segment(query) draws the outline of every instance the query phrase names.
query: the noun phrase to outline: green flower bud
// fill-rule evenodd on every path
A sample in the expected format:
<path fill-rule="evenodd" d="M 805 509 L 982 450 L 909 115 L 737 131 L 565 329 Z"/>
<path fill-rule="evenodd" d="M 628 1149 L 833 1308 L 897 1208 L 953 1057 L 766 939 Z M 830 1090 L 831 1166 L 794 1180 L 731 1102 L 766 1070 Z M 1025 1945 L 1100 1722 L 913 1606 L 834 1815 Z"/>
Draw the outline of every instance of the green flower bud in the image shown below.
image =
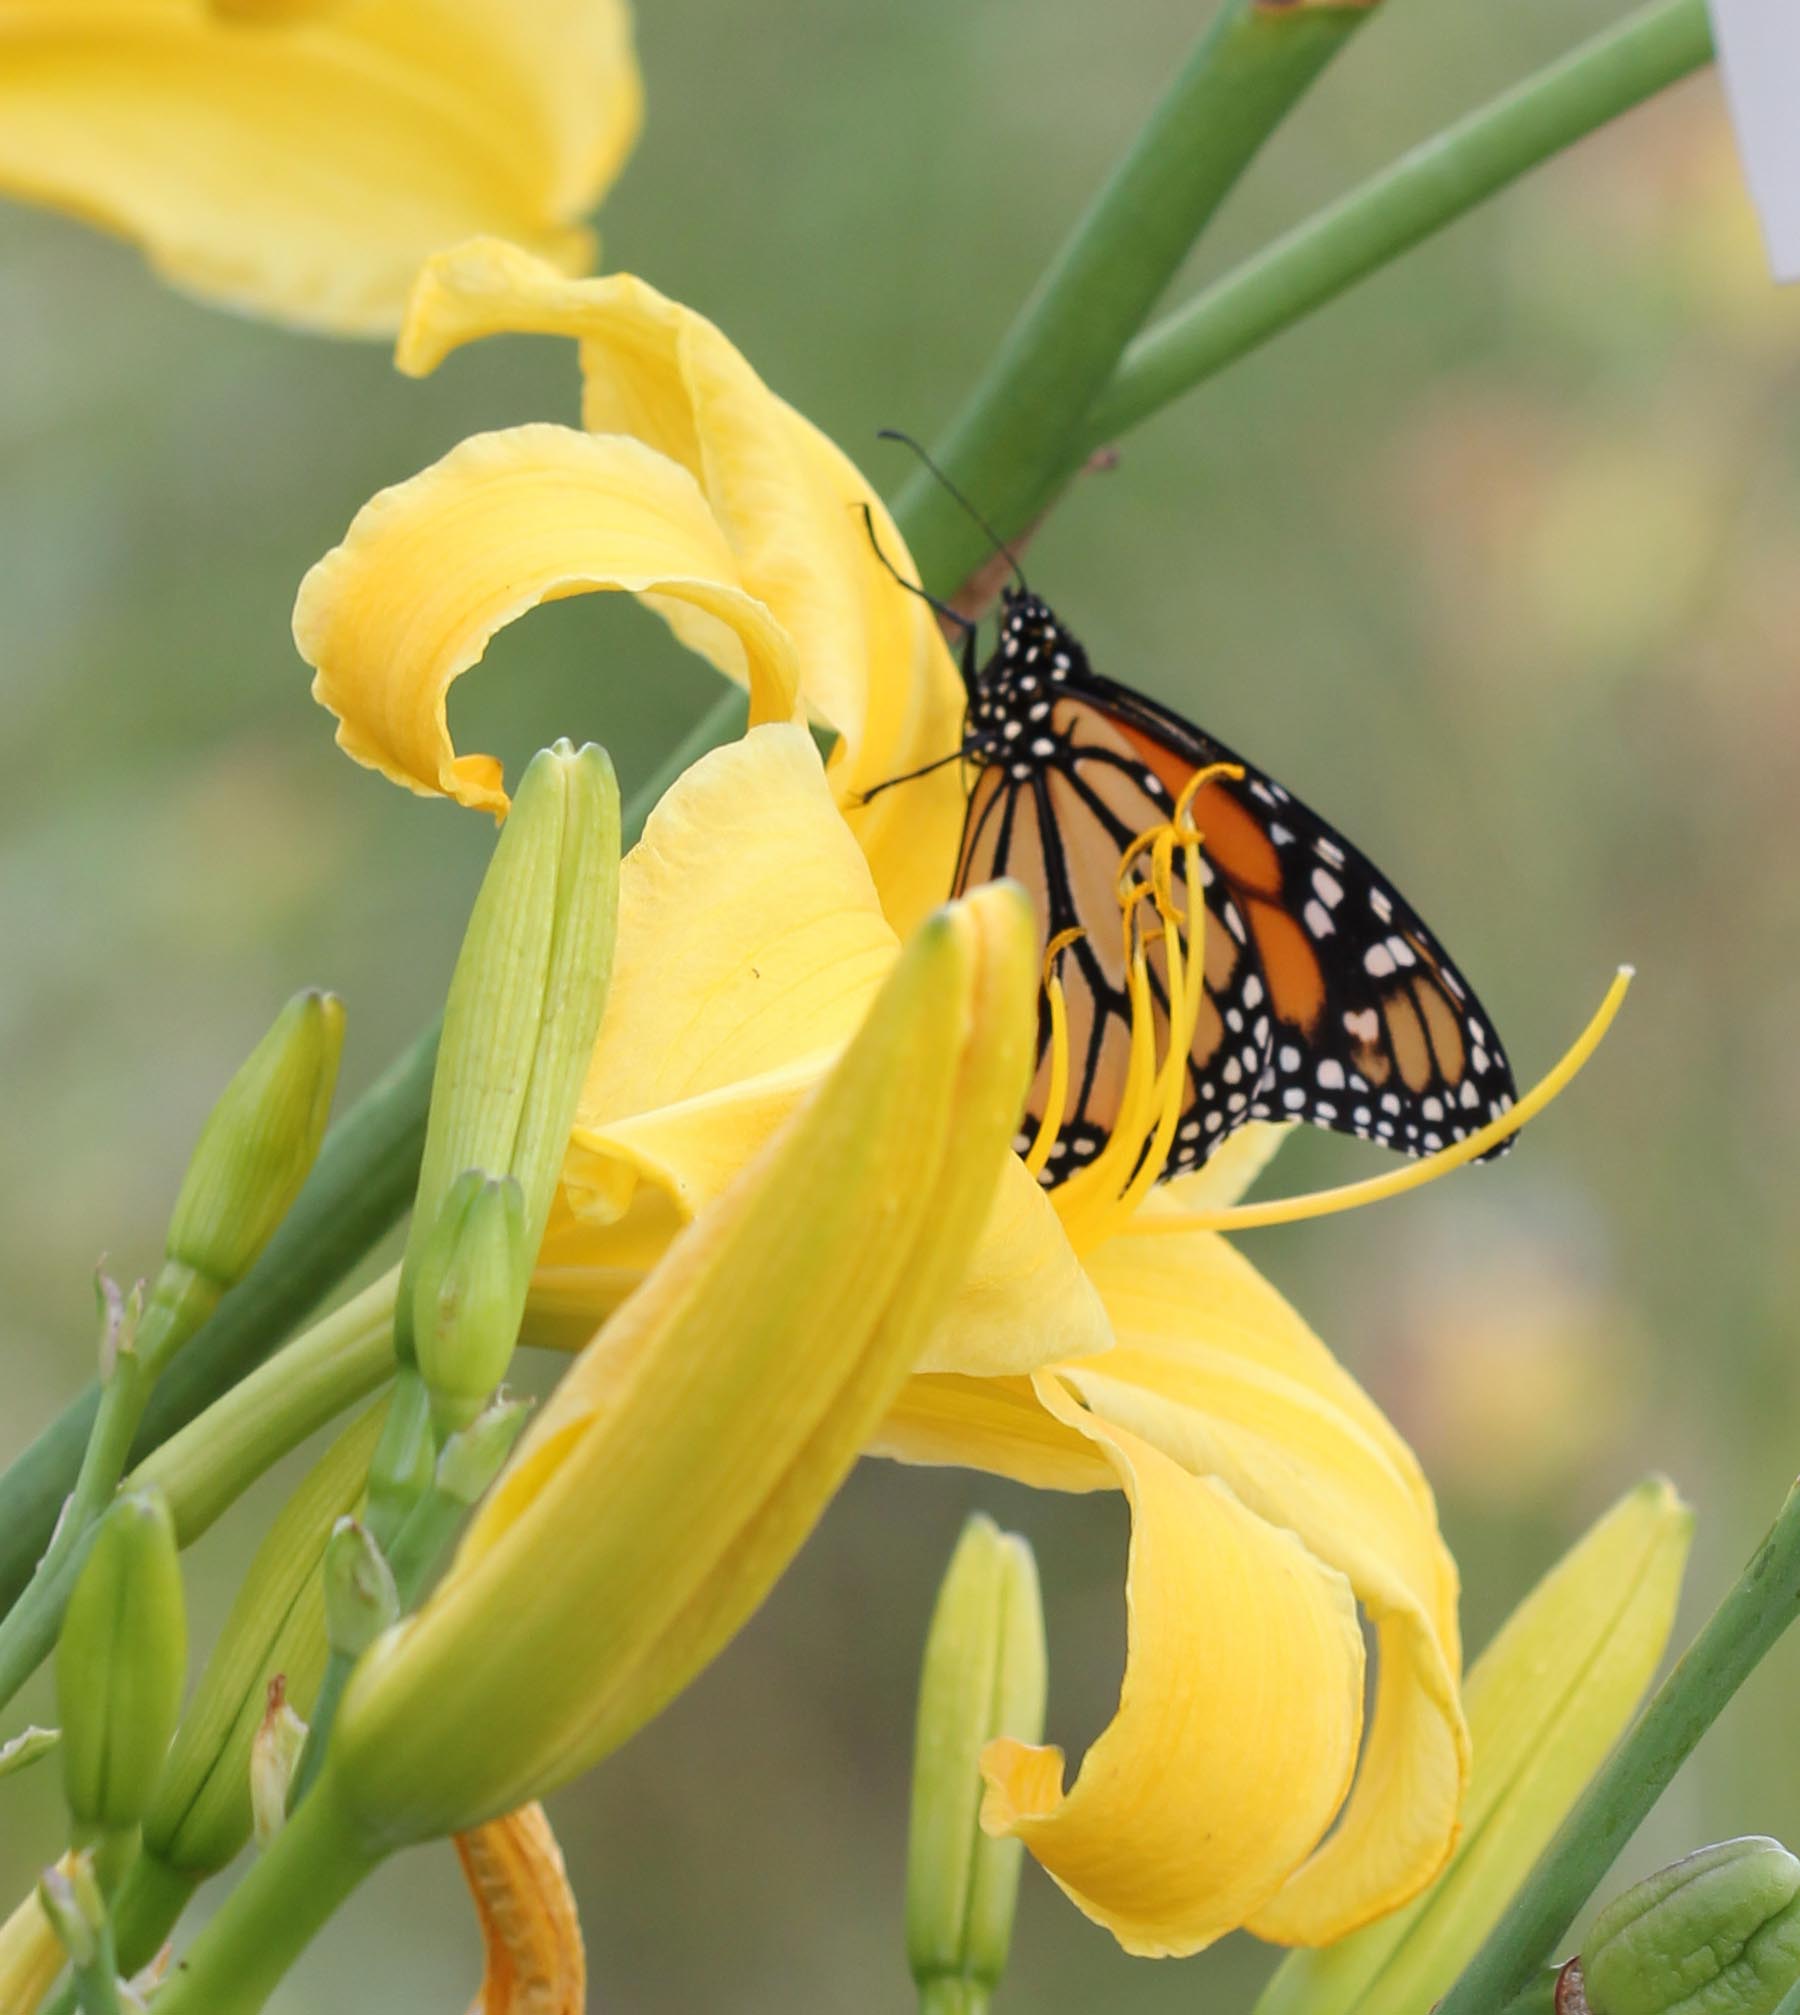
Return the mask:
<path fill-rule="evenodd" d="M 1800 1860 L 1771 1838 L 1752 1837 L 1732 1840 L 1697 1851 L 1642 1881 L 1609 1904 L 1596 1920 L 1581 1957 L 1583 1982 L 1590 2015 L 1772 2015 L 1788 1989 L 1800 1980 Z"/>
<path fill-rule="evenodd" d="M 396 1341 L 403 1363 L 412 1361 L 416 1277 L 452 1186 L 466 1170 L 514 1177 L 521 1192 L 521 1245 L 536 1258 L 608 988 L 616 921 L 619 850 L 619 792 L 605 751 L 561 742 L 535 756 L 521 781 L 472 912 L 448 996 L 416 1201 L 398 1303 Z M 504 1360 L 478 1396 L 484 1400 L 504 1369 Z"/>
<path fill-rule="evenodd" d="M 74 1968 L 84 1971 L 94 1966 L 101 1956 L 107 1920 L 106 1906 L 94 1868 L 91 1852 L 71 1853 L 42 1872 L 37 1889 L 38 1902 Z"/>
<path fill-rule="evenodd" d="M 978 1759 L 988 1742 L 1003 1735 L 1034 1744 L 1042 1735 L 1046 1686 L 1046 1661 L 1037 1576 L 1029 1545 L 978 1514 L 963 1529 L 936 1603 L 925 1650 L 916 1730 L 907 1893 L 907 1954 L 924 2009 L 950 2015 L 979 2015 L 1002 1976 L 1008 1954 L 1020 1867 L 1021 1842 L 987 1837 L 978 1825 L 983 1788 Z"/>
<path fill-rule="evenodd" d="M 529 1402 L 497 1396 L 469 1426 L 447 1439 L 437 1464 L 436 1487 L 444 1496 L 468 1508 L 478 1502 L 500 1472 L 530 1413 Z"/>
<path fill-rule="evenodd" d="M 398 1618 L 400 1603 L 391 1568 L 364 1526 L 352 1516 L 339 1519 L 325 1548 L 323 1566 L 326 1637 L 331 1651 L 354 1659 Z"/>
<path fill-rule="evenodd" d="M 56 1684 L 61 1719 L 65 1794 L 78 1843 L 138 1826 L 153 1796 L 175 1726 L 186 1668 L 185 1617 L 175 1529 L 166 1501 L 159 1492 L 135 1491 L 119 1497 L 101 1521 L 67 1604 L 56 1660 Z"/>
<path fill-rule="evenodd" d="M 282 1507 L 257 1550 L 192 1696 L 143 1828 L 144 1855 L 126 1880 L 128 1889 L 145 1863 L 156 1861 L 187 1875 L 191 1884 L 226 1867 L 251 1835 L 249 1776 L 252 1744 L 264 1717 L 269 1686 L 279 1676 L 300 1713 L 310 1711 L 326 1662 L 322 1557 L 337 1523 L 357 1505 L 383 1414 L 377 1404 L 346 1428 Z M 121 1959 L 128 1966 L 143 1964 L 168 1928 L 160 1924 L 145 1951 L 126 1938 L 121 1924 Z"/>
<path fill-rule="evenodd" d="M 413 1270 L 412 1320 L 416 1358 L 430 1395 L 433 1418 L 440 1434 L 453 1434 L 474 1422 L 507 1371 L 517 1336 L 534 1253 L 527 1246 L 523 1191 L 515 1178 L 493 1178 L 470 1168 L 451 1185 L 434 1226 L 421 1245 Z"/>
<path fill-rule="evenodd" d="M 169 1224 L 166 1257 L 222 1290 L 241 1279 L 287 1212 L 317 1156 L 338 1072 L 344 1022 L 341 1001 L 314 989 L 294 996 L 233 1078 L 202 1128 Z"/>

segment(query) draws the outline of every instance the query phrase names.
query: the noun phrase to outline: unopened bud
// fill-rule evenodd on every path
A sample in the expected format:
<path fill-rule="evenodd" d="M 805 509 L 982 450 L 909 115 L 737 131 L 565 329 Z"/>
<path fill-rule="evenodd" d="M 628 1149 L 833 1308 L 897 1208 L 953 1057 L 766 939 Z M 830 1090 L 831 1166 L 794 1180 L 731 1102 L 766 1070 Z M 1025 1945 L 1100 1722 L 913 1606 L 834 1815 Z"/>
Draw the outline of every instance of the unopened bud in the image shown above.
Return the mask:
<path fill-rule="evenodd" d="M 67 1605 L 56 1657 L 56 1682 L 61 1721 L 65 1794 L 78 1843 L 138 1826 L 153 1796 L 175 1727 L 184 1682 L 186 1654 L 185 1615 L 174 1524 L 162 1493 L 145 1490 L 122 1495 L 101 1520 Z"/>
<path fill-rule="evenodd" d="M 437 1462 L 436 1481 L 438 1490 L 461 1505 L 472 1506 L 480 1500 L 499 1473 L 530 1414 L 530 1405 L 526 1401 L 497 1396 L 466 1428 L 448 1438 Z"/>
<path fill-rule="evenodd" d="M 412 1318 L 415 1355 L 430 1395 L 433 1416 L 440 1433 L 453 1434 L 473 1422 L 505 1375 L 517 1337 L 534 1254 L 528 1243 L 523 1193 L 516 1179 L 491 1177 L 470 1168 L 450 1186 L 433 1227 L 419 1249 L 413 1272 Z"/>
<path fill-rule="evenodd" d="M 1590 2015 L 1771 2015 L 1800 1977 L 1800 1861 L 1773 1839 L 1749 1836 L 1702 1849 L 1655 1873 L 1614 1900 L 1596 1920 L 1580 1960 L 1582 1985 Z"/>
<path fill-rule="evenodd" d="M 363 1525 L 351 1517 L 340 1518 L 326 1547 L 323 1561 L 326 1637 L 332 1651 L 354 1659 L 398 1618 L 400 1604 L 391 1568 Z"/>
<path fill-rule="evenodd" d="M 230 1082 L 202 1128 L 169 1223 L 167 1257 L 223 1290 L 245 1274 L 289 1209 L 318 1153 L 337 1076 L 344 1024 L 342 1004 L 334 995 L 314 990 L 294 996 Z"/>
<path fill-rule="evenodd" d="M 83 1851 L 65 1855 L 62 1860 L 42 1871 L 37 1890 L 39 1904 L 73 1966 L 81 1971 L 92 1967 L 100 1957 L 107 1918 L 106 1907 L 94 1869 L 92 1853 Z"/>
<path fill-rule="evenodd" d="M 934 1608 L 925 1652 L 916 1730 L 907 1891 L 907 1955 L 924 2007 L 981 2011 L 1003 1975 L 1009 1948 L 1022 1851 L 1019 1840 L 988 1838 L 978 1823 L 984 1787 L 978 1761 L 987 1743 L 1002 1735 L 1033 1744 L 1042 1736 L 1046 1685 L 1046 1661 L 1037 1574 L 1029 1545 L 977 1514 L 964 1527 Z"/>
<path fill-rule="evenodd" d="M 249 1766 L 254 1837 L 259 1850 L 268 1847 L 286 1819 L 290 1787 L 305 1745 L 308 1726 L 287 1702 L 285 1677 L 277 1675 L 269 1682 L 265 1714 L 253 1739 Z"/>
<path fill-rule="evenodd" d="M 605 751 L 561 742 L 535 756 L 524 774 L 475 903 L 449 991 L 395 1329 L 401 1361 L 412 1360 L 417 1271 L 454 1182 L 472 1168 L 514 1178 L 520 1187 L 524 1248 L 533 1259 L 542 1237 L 607 990 L 616 924 L 619 851 L 619 792 Z"/>

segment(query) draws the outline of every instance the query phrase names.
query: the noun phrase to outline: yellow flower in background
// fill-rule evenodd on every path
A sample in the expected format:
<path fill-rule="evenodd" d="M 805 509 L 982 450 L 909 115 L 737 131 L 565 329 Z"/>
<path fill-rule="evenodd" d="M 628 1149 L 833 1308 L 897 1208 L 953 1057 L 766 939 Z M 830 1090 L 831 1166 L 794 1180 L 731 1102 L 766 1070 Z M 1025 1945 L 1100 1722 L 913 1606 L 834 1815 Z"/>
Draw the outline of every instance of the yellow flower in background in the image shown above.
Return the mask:
<path fill-rule="evenodd" d="M 641 125 L 641 90 L 622 0 L 199 0 L 0 0 L 0 193 L 57 208 L 133 240 L 170 283 L 214 302 L 328 332 L 391 334 L 422 262 L 474 232 L 503 233 L 569 273 L 591 270 L 597 242 L 581 220 L 619 173 Z"/>

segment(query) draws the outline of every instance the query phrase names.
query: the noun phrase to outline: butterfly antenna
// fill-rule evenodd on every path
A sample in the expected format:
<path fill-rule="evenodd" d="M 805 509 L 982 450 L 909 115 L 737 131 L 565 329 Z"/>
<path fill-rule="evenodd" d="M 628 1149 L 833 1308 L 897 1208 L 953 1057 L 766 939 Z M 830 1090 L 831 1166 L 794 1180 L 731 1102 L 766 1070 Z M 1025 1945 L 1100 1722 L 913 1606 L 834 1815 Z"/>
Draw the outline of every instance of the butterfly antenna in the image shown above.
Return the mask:
<path fill-rule="evenodd" d="M 876 530 L 870 505 L 864 501 L 859 507 L 871 547 L 878 562 L 903 589 L 921 599 L 944 620 L 957 626 L 966 636 L 974 633 L 976 626 L 970 618 L 907 578 L 882 549 Z"/>
<path fill-rule="evenodd" d="M 1004 558 L 1021 589 L 1030 592 L 1017 556 L 965 494 L 936 463 L 923 445 L 913 437 L 900 430 L 884 428 L 877 431 L 877 438 L 896 442 L 907 447 L 969 517 L 987 536 L 997 552 Z"/>

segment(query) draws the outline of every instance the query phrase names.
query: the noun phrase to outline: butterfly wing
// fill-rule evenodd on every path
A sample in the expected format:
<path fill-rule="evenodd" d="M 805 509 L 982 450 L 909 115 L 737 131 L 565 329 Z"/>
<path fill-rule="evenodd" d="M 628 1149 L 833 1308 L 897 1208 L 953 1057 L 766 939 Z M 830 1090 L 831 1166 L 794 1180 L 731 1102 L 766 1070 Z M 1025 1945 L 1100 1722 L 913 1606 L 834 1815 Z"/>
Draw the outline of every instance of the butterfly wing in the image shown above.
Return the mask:
<path fill-rule="evenodd" d="M 1362 852 L 1281 785 L 1169 711 L 1111 682 L 1093 680 L 1090 698 L 1145 770 L 1176 793 L 1202 762 L 1241 763 L 1243 778 L 1219 778 L 1197 792 L 1192 813 L 1208 860 L 1243 911 L 1275 1025 L 1270 1058 L 1246 1116 L 1299 1120 L 1366 1137 L 1411 1154 L 1434 1152 L 1506 1112 L 1516 1095 L 1509 1063 L 1478 998 L 1415 910 Z"/>
<path fill-rule="evenodd" d="M 1036 909 L 1041 943 L 1074 928 L 1083 934 L 1061 955 L 1060 974 L 1068 1017 L 1070 1068 L 1064 1118 L 1043 1176 L 1047 1184 L 1057 1183 L 1099 1152 L 1113 1129 L 1123 1094 L 1130 1052 L 1131 1015 L 1119 880 L 1121 858 L 1137 836 L 1167 820 L 1171 804 L 1148 790 L 1137 770 L 1105 758 L 1112 737 L 1100 721 L 1076 723 L 1069 700 L 1070 761 L 1054 766 L 990 763 L 979 769 L 972 789 L 954 893 L 1007 875 L 1024 886 Z M 1252 1101 L 1269 1068 L 1275 1032 L 1244 913 L 1228 883 L 1202 863 L 1208 917 L 1204 947 L 1204 991 L 1189 1060 L 1190 1092 L 1169 1161 L 1171 1174 L 1198 1165 L 1217 1142 L 1252 1115 Z M 1029 1096 L 1020 1149 L 1034 1138 L 1046 1104 L 1049 1070 L 1047 1019 L 1040 1033 L 1039 1068 Z M 1161 942 L 1153 934 L 1147 945 L 1159 1045 L 1167 1028 Z M 1089 743 L 1088 727 L 1099 726 L 1099 739 Z"/>
<path fill-rule="evenodd" d="M 1075 926 L 1085 934 L 1064 956 L 1062 975 L 1070 1015 L 1071 1067 L 1067 1118 L 1044 1176 L 1055 1183 L 1099 1149 L 1117 1115 L 1129 1050 L 1130 1018 L 1117 886 L 1120 859 L 1136 836 L 1165 821 L 1195 770 L 1211 763 L 1242 764 L 1243 777 L 1214 779 L 1194 796 L 1207 907 L 1206 990 L 1189 1062 L 1191 1094 L 1178 1128 L 1169 1173 L 1199 1165 L 1219 1142 L 1249 1119 L 1303 1120 L 1416 1154 L 1440 1149 L 1506 1110 L 1515 1095 L 1509 1064 L 1476 997 L 1413 909 L 1360 851 L 1282 787 L 1178 715 L 1083 668 L 1080 684 L 1058 692 L 1039 722 L 1040 736 L 1014 760 L 988 760 L 976 775 L 955 888 L 1010 874 L 1031 892 L 1044 940 Z M 1043 1110 L 1049 1063 L 1042 1056 L 1027 1128 Z"/>

